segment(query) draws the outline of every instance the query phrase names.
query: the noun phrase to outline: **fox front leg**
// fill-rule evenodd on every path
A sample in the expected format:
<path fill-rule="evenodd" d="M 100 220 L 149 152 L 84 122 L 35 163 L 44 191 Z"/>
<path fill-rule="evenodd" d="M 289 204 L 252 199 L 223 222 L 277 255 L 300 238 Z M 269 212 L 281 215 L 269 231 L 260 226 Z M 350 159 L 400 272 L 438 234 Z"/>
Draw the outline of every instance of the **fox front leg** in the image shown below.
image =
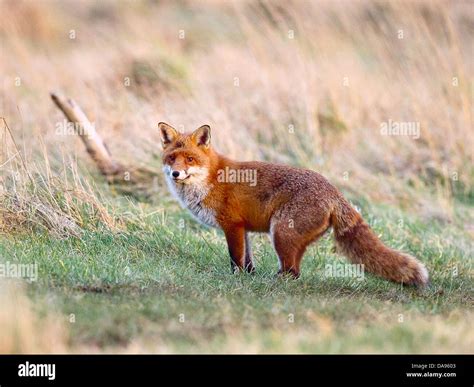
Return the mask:
<path fill-rule="evenodd" d="M 245 231 L 243 227 L 231 226 L 223 228 L 226 239 L 231 260 L 231 267 L 233 274 L 241 270 L 244 270 L 246 252 L 245 251 Z"/>
<path fill-rule="evenodd" d="M 255 271 L 255 267 L 254 267 L 252 258 L 252 253 L 250 241 L 249 234 L 247 231 L 245 234 L 245 268 L 248 273 L 252 273 Z"/>

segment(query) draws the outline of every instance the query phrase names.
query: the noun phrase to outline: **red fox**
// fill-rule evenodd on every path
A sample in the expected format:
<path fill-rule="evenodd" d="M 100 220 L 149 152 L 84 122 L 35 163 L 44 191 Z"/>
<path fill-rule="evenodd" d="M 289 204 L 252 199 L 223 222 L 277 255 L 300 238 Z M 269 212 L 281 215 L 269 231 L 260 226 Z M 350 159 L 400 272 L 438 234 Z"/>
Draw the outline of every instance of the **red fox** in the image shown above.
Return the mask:
<path fill-rule="evenodd" d="M 249 232 L 264 232 L 269 233 L 280 262 L 279 274 L 287 274 L 299 278 L 302 258 L 308 245 L 316 241 L 331 227 L 334 231 L 336 250 L 349 258 L 353 263 L 362 264 L 365 270 L 392 281 L 412 285 L 424 285 L 428 283 L 428 273 L 424 265 L 412 256 L 394 250 L 384 245 L 352 206 L 328 180 L 314 171 L 264 162 L 237 162 L 217 153 L 211 146 L 211 128 L 206 124 L 189 134 L 182 134 L 166 123 L 160 122 L 159 127 L 163 149 L 163 162 L 166 181 L 171 192 L 185 209 L 186 207 L 199 222 L 223 229 L 228 246 L 232 270 L 254 272 L 254 267 L 249 239 Z"/>

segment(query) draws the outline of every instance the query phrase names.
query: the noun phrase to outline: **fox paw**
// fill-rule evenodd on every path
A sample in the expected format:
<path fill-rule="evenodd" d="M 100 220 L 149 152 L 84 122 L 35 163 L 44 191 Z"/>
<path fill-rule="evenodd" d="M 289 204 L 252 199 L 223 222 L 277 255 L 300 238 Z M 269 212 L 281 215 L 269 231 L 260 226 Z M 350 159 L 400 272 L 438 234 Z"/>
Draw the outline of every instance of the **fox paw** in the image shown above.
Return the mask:
<path fill-rule="evenodd" d="M 276 275 L 278 279 L 279 278 L 286 278 L 297 279 L 300 277 L 300 273 L 293 269 L 290 269 L 286 271 L 279 270 Z"/>
<path fill-rule="evenodd" d="M 245 268 L 245 270 L 248 271 L 246 272 L 251 274 L 255 273 L 255 266 L 254 268 L 253 264 L 247 264 Z"/>

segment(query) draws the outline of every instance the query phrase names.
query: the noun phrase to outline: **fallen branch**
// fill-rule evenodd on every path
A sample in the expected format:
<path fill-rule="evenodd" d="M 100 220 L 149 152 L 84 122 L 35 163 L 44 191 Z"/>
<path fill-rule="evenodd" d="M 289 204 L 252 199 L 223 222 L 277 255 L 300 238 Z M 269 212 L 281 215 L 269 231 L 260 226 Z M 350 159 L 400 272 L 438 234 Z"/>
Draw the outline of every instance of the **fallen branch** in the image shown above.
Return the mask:
<path fill-rule="evenodd" d="M 101 173 L 106 176 L 113 176 L 121 173 L 124 171 L 124 167 L 119 163 L 112 159 L 111 155 L 102 139 L 81 108 L 72 99 L 64 100 L 54 93 L 51 93 L 51 98 L 58 108 L 63 112 L 65 116 L 74 126 L 76 132 L 84 143 L 87 151 L 93 160 L 97 165 Z"/>
<path fill-rule="evenodd" d="M 110 184 L 119 185 L 119 190 L 123 193 L 132 195 L 138 197 L 149 197 L 156 191 L 160 181 L 159 172 L 151 168 L 144 166 L 127 166 L 115 160 L 114 160 L 105 143 L 85 114 L 79 106 L 71 99 L 64 100 L 55 93 L 51 93 L 51 97 L 56 106 L 63 112 L 68 121 L 74 125 L 75 131 L 79 136 L 83 142 L 87 151 L 97 166 L 101 174 L 105 176 Z"/>

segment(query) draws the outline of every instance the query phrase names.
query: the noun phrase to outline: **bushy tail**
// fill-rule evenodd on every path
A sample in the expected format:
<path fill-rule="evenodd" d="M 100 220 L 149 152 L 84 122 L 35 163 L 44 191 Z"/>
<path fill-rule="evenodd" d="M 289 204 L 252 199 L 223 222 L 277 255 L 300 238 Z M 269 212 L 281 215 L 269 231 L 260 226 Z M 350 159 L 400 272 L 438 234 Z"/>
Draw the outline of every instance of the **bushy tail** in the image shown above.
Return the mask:
<path fill-rule="evenodd" d="M 418 285 L 422 286 L 427 284 L 429 278 L 428 273 L 424 265 L 415 258 L 407 254 L 396 251 L 384 245 L 358 213 L 352 207 L 346 200 L 342 198 L 332 215 L 331 221 L 334 229 L 337 251 L 349 258 L 354 263 L 363 264 L 366 271 L 370 272 L 392 281 L 412 285 Z"/>

